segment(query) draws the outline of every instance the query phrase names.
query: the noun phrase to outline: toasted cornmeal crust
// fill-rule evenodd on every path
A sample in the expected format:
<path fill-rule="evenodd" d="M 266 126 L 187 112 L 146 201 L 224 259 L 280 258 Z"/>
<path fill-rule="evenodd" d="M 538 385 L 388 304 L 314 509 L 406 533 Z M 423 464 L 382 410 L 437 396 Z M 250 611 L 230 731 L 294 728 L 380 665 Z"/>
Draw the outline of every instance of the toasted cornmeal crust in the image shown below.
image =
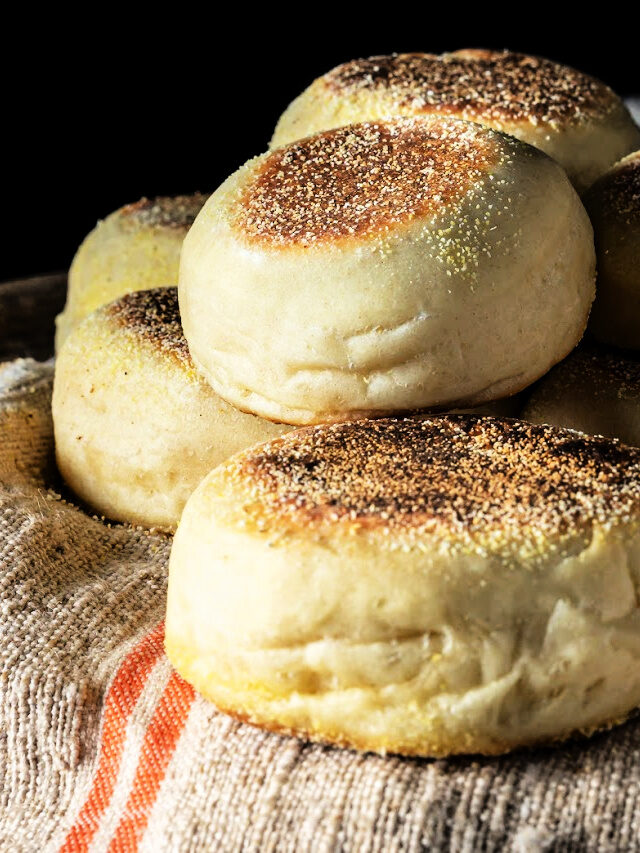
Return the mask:
<path fill-rule="evenodd" d="M 459 753 L 499 753 L 524 745 L 563 739 L 577 732 L 589 733 L 623 719 L 640 701 L 640 451 L 616 442 L 524 423 L 468 415 L 348 423 L 301 430 L 236 456 L 207 476 L 188 502 L 173 543 L 170 565 L 166 636 L 167 653 L 180 674 L 223 710 L 266 728 L 366 750 L 437 756 Z"/>
<path fill-rule="evenodd" d="M 180 325 L 176 287 L 134 292 L 98 309 L 72 331 L 59 353 L 56 362 L 53 399 L 53 416 L 58 466 L 68 485 L 85 501 L 108 518 L 172 530 L 176 526 L 186 499 L 210 469 L 241 449 L 281 434 L 288 428 L 242 413 L 225 402 L 200 378 L 191 361 Z"/>
<path fill-rule="evenodd" d="M 270 419 L 295 424 L 327 422 L 425 408 L 467 408 L 513 394 L 530 384 L 569 352 L 582 336 L 594 292 L 595 260 L 591 226 L 580 201 L 561 168 L 545 155 L 513 138 L 467 122 L 432 117 L 356 125 L 320 134 L 250 161 L 216 191 L 199 214 L 183 245 L 179 289 L 182 322 L 194 362 L 217 392 L 236 407 Z"/>
<path fill-rule="evenodd" d="M 67 300 L 64 310 L 56 319 L 56 351 L 60 349 L 67 336 L 78 323 L 96 309 L 129 292 L 159 287 L 174 286 L 178 279 L 179 255 L 185 235 L 206 200 L 206 195 L 196 193 L 188 196 L 162 197 L 151 200 L 145 198 L 117 210 L 98 223 L 81 244 L 73 260 L 69 273 Z"/>
<path fill-rule="evenodd" d="M 505 51 L 461 50 L 441 55 L 417 53 L 375 57 L 344 63 L 317 79 L 287 108 L 277 124 L 271 145 L 277 147 L 317 132 L 352 123 L 396 116 L 439 114 L 477 122 L 514 136 L 544 151 L 563 166 L 578 191 L 582 192 L 617 160 L 640 146 L 640 131 L 620 98 L 600 81 L 566 66 L 544 59 Z"/>
<path fill-rule="evenodd" d="M 590 330 L 599 341 L 615 346 L 640 350 L 640 149 L 621 160 L 592 186 L 585 198 L 585 204 L 593 222 L 598 267 L 597 293 L 589 323 Z"/>

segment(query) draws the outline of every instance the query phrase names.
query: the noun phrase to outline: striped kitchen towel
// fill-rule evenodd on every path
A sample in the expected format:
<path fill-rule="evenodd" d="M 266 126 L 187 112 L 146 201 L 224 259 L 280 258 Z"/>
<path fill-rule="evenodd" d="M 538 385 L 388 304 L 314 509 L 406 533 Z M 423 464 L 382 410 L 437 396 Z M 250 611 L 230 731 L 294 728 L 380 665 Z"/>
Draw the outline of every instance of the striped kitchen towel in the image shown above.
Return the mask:
<path fill-rule="evenodd" d="M 610 732 L 553 749 L 524 752 L 497 759 L 419 760 L 380 756 L 321 746 L 261 731 L 220 714 L 173 671 L 163 651 L 163 622 L 170 537 L 99 520 L 66 499 L 54 465 L 50 410 L 52 365 L 20 360 L 0 367 L 0 849 L 6 851 L 307 851 L 561 851 L 640 850 L 640 722 L 635 720 Z"/>

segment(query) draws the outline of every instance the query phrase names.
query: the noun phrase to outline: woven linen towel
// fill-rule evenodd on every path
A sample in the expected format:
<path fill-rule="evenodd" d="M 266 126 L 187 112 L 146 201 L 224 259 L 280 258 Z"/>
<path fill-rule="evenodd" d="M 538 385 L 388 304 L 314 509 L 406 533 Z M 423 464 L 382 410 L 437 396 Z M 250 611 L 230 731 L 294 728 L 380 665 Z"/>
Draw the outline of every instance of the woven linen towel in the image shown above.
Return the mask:
<path fill-rule="evenodd" d="M 416 760 L 372 755 L 311 744 L 264 732 L 221 715 L 173 672 L 163 652 L 163 629 L 169 537 L 101 521 L 61 499 L 55 468 L 50 413 L 52 365 L 23 360 L 0 366 L 0 850 L 15 851 L 373 851 L 599 851 L 640 849 L 640 720 L 585 741 L 493 759 Z"/>

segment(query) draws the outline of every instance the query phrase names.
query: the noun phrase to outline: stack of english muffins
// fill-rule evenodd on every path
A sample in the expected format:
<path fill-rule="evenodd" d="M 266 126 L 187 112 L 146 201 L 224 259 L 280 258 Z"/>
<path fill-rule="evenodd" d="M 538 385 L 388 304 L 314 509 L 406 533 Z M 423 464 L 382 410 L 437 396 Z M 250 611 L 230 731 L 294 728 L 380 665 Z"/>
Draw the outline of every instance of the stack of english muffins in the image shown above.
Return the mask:
<path fill-rule="evenodd" d="M 80 499 L 109 518 L 173 531 L 166 629 L 167 654 L 179 672 L 223 711 L 270 729 L 361 749 L 412 755 L 489 754 L 593 731 L 622 720 L 640 703 L 640 366 L 640 131 L 620 99 L 601 82 L 548 60 L 506 52 L 466 50 L 448 54 L 392 55 L 345 63 L 317 80 L 290 105 L 277 124 L 270 150 L 233 173 L 212 195 L 138 201 L 112 214 L 87 237 L 71 266 L 67 306 L 58 321 L 53 411 L 59 471 Z"/>

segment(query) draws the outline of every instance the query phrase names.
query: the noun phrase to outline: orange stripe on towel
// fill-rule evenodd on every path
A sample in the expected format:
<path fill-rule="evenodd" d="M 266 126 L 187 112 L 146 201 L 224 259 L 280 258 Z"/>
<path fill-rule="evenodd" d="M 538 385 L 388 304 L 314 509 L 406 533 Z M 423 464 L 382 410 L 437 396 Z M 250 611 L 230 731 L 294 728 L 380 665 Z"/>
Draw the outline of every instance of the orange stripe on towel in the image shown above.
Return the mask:
<path fill-rule="evenodd" d="M 146 732 L 132 788 L 120 822 L 108 849 L 112 853 L 136 850 L 145 829 L 168 765 L 185 724 L 195 695 L 193 688 L 174 671 L 171 676 Z"/>
<path fill-rule="evenodd" d="M 105 701 L 99 762 L 89 794 L 74 824 L 60 849 L 60 853 L 75 853 L 87 850 L 92 839 L 109 804 L 116 784 L 127 733 L 127 724 L 152 670 L 163 655 L 164 623 L 160 623 L 155 629 L 145 636 L 127 656 L 118 670 L 109 690 Z"/>

